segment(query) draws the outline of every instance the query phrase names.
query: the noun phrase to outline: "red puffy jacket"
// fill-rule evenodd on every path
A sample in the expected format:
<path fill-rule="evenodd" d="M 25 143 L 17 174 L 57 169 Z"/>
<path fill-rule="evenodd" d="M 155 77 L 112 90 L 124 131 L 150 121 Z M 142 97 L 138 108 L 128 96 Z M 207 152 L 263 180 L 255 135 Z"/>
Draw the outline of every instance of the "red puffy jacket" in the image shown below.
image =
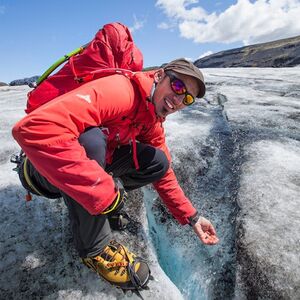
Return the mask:
<path fill-rule="evenodd" d="M 13 129 L 13 136 L 40 173 L 54 185 L 76 200 L 92 215 L 97 215 L 111 204 L 116 195 L 114 188 L 114 182 L 111 176 L 104 171 L 96 161 L 88 159 L 84 149 L 78 142 L 78 136 L 90 127 L 100 126 L 107 128 L 108 135 L 107 162 L 111 161 L 114 149 L 119 145 L 129 144 L 132 139 L 155 146 L 163 150 L 170 161 L 170 155 L 166 145 L 164 132 L 161 121 L 156 117 L 154 106 L 149 100 L 151 88 L 153 84 L 153 72 L 136 72 L 131 80 L 123 75 L 115 75 L 97 79 L 58 97 L 35 110 L 18 122 Z M 188 218 L 197 212 L 189 200 L 184 194 L 178 183 L 171 166 L 165 176 L 153 185 L 175 218 L 182 224 L 189 223 Z"/>

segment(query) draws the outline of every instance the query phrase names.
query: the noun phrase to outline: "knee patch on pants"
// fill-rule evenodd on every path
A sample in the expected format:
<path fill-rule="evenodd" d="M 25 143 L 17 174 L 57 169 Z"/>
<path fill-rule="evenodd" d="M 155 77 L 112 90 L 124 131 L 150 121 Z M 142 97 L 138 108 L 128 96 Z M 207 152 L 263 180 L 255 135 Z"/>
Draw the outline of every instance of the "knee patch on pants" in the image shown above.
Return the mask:
<path fill-rule="evenodd" d="M 41 196 L 48 198 L 53 199 L 61 197 L 61 195 L 57 189 L 57 192 L 49 191 L 46 186 L 43 186 L 40 181 L 39 183 L 38 177 L 42 178 L 44 182 L 46 182 L 50 185 L 47 180 L 38 173 L 33 166 L 26 156 L 24 155 L 18 167 L 18 173 L 20 181 L 23 187 L 29 192 L 36 195 Z"/>

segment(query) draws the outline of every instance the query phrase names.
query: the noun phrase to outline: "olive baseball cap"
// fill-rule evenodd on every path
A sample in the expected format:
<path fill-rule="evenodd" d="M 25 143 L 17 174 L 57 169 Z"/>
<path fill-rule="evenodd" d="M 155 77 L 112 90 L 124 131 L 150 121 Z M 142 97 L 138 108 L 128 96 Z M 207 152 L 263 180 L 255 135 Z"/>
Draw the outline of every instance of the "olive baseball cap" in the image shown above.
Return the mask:
<path fill-rule="evenodd" d="M 166 71 L 173 71 L 177 73 L 187 75 L 195 78 L 198 82 L 199 88 L 199 92 L 197 96 L 198 98 L 202 98 L 205 94 L 205 90 L 206 90 L 205 86 L 204 77 L 201 71 L 191 62 L 183 58 L 173 60 L 162 68 Z"/>

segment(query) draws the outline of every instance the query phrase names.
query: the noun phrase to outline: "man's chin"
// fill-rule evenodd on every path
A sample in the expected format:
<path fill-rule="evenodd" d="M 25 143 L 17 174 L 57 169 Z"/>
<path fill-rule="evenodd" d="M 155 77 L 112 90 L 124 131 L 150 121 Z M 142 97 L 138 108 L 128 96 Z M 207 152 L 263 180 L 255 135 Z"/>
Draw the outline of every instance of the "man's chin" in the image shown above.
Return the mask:
<path fill-rule="evenodd" d="M 168 109 L 163 109 L 163 110 L 160 115 L 163 119 L 164 118 L 170 114 L 173 113 L 167 110 Z"/>
<path fill-rule="evenodd" d="M 162 113 L 158 115 L 159 118 L 164 119 L 170 114 L 168 113 Z"/>
<path fill-rule="evenodd" d="M 164 121 L 167 115 L 168 114 L 166 114 L 159 112 L 161 113 L 156 113 L 157 118 L 161 121 Z"/>
<path fill-rule="evenodd" d="M 163 120 L 165 119 L 167 115 L 171 114 L 172 113 L 167 110 L 168 109 L 163 108 L 159 110 L 154 111 L 156 112 L 156 116 L 161 119 Z"/>

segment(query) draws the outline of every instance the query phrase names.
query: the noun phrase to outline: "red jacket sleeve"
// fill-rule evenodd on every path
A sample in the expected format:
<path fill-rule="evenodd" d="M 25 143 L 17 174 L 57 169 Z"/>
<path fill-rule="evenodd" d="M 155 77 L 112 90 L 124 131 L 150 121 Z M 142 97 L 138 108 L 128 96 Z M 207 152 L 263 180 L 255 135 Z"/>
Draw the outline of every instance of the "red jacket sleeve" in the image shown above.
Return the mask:
<path fill-rule="evenodd" d="M 109 120 L 126 112 L 131 108 L 134 97 L 132 86 L 124 76 L 115 75 L 115 81 L 108 77 L 96 80 L 57 98 L 40 107 L 25 117 L 14 126 L 13 135 L 30 160 L 41 174 L 45 177 L 55 186 L 63 191 L 83 206 L 89 213 L 94 215 L 98 214 L 111 204 L 116 195 L 113 179 L 93 160 L 88 159 L 84 149 L 78 142 L 78 137 L 86 128 L 98 126 L 105 120 Z M 102 87 L 97 91 L 94 87 L 98 84 Z"/>
<path fill-rule="evenodd" d="M 170 166 L 163 178 L 153 184 L 159 195 L 162 199 L 174 217 L 183 225 L 189 223 L 188 217 L 192 216 L 196 213 L 196 209 L 193 206 L 191 202 L 185 195 L 177 181 L 176 176 L 171 166 L 171 158 L 170 153 L 167 146 L 166 147 L 164 130 L 161 123 L 157 122 L 154 126 L 144 131 L 141 135 L 137 137 L 140 142 L 146 143 L 158 148 L 162 150 L 166 155 L 170 163 Z"/>

